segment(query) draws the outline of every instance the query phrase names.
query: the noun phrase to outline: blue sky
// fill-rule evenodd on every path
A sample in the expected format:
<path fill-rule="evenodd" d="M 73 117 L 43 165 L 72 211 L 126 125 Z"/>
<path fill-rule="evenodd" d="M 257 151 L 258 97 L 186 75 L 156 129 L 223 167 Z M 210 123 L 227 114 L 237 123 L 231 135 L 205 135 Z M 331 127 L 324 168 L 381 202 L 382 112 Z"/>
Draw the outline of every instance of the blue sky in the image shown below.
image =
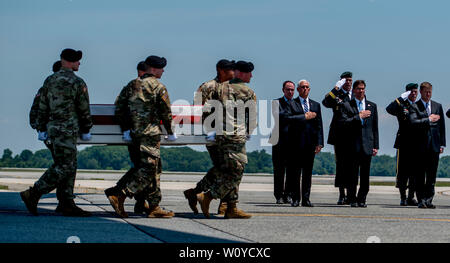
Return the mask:
<path fill-rule="evenodd" d="M 259 99 L 273 99 L 281 96 L 281 83 L 285 80 L 309 79 L 311 86 L 311 98 L 318 101 L 330 90 L 342 72 L 349 70 L 354 73 L 354 79 L 366 79 L 368 99 L 378 104 L 380 123 L 380 153 L 394 155 L 393 145 L 397 124 L 396 120 L 385 112 L 386 105 L 401 94 L 406 83 L 428 81 L 434 86 L 433 99 L 443 104 L 444 111 L 450 107 L 450 91 L 447 86 L 450 69 L 449 1 L 389 1 L 385 0 L 299 1 L 128 1 L 48 0 L 32 1 L 18 0 L 1 0 L 0 5 L 0 74 L 1 84 L 0 109 L 0 151 L 8 147 L 16 154 L 25 149 L 37 150 L 44 147 L 28 124 L 28 112 L 35 93 L 49 74 L 53 62 L 57 60 L 62 49 L 70 47 L 84 51 L 78 74 L 88 83 L 91 103 L 112 103 L 123 86 L 134 77 L 137 62 L 152 54 L 167 57 L 168 63 L 162 81 L 168 88 L 172 101 L 182 99 L 191 101 L 195 90 L 201 83 L 214 77 L 216 62 L 222 58 L 250 60 L 255 64 L 254 77 L 250 85 L 255 91 Z M 322 108 L 326 138 L 332 111 Z M 259 149 L 258 140 L 252 140 L 248 146 L 249 150 Z M 333 150 L 327 145 L 326 151 Z"/>

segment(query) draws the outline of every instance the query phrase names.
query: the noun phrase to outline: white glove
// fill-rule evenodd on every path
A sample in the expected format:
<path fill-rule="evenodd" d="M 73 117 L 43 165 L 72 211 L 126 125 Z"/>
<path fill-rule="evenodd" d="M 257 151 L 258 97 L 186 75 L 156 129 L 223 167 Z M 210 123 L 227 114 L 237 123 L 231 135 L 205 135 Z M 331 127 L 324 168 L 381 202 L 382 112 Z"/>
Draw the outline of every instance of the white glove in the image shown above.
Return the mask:
<path fill-rule="evenodd" d="M 206 138 L 207 141 L 215 141 L 216 132 L 214 131 L 210 131 L 212 132 L 208 132 Z"/>
<path fill-rule="evenodd" d="M 81 134 L 81 140 L 86 141 L 90 141 L 92 137 L 90 131 L 89 133 L 85 133 Z"/>
<path fill-rule="evenodd" d="M 340 90 L 345 83 L 346 83 L 346 79 L 344 78 L 340 80 L 336 83 L 336 85 L 335 86 L 339 88 Z"/>
<path fill-rule="evenodd" d="M 404 101 L 405 100 L 407 99 L 411 92 L 412 91 L 407 91 L 403 93 L 402 92 L 401 97 Z"/>
<path fill-rule="evenodd" d="M 42 132 L 38 131 L 38 140 L 42 141 L 46 141 L 48 138 L 48 133 L 46 132 Z"/>
<path fill-rule="evenodd" d="M 124 131 L 123 134 L 122 139 L 127 142 L 131 142 L 132 140 L 131 136 L 130 135 L 130 130 L 126 130 L 128 131 Z"/>
<path fill-rule="evenodd" d="M 174 141 L 178 138 L 177 137 L 175 133 L 171 135 L 168 135 L 167 140 L 170 141 Z"/>

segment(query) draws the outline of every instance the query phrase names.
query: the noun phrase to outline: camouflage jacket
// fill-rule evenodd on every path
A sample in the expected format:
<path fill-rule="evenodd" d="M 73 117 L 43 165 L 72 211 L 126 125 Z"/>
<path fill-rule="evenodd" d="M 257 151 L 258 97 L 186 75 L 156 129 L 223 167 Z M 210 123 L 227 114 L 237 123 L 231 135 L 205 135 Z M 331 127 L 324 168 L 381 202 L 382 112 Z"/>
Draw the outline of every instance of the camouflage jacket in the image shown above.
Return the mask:
<path fill-rule="evenodd" d="M 42 93 L 43 88 L 41 87 L 38 91 L 34 98 L 30 111 L 29 116 L 29 121 L 30 125 L 33 129 L 37 129 L 37 120 L 39 105 L 40 101 L 40 97 Z"/>
<path fill-rule="evenodd" d="M 257 114 L 256 95 L 253 90 L 248 87 L 241 79 L 234 79 L 227 82 L 221 83 L 218 87 L 216 91 L 212 92 L 210 101 L 219 101 L 223 107 L 223 126 L 219 126 L 216 130 L 218 136 L 224 136 L 218 139 L 224 139 L 233 143 L 245 143 L 247 135 L 252 133 L 257 125 Z"/>
<path fill-rule="evenodd" d="M 166 87 L 156 78 L 148 73 L 139 78 L 135 79 L 129 82 L 122 90 L 115 102 L 116 107 L 115 111 L 115 115 L 123 131 L 128 130 L 132 130 L 134 134 L 140 136 L 145 135 L 150 136 L 161 135 L 160 123 L 162 122 L 168 134 L 173 134 L 171 106 L 169 96 Z"/>
<path fill-rule="evenodd" d="M 49 131 L 49 136 L 70 135 L 77 136 L 79 132 L 84 133 L 88 133 L 93 124 L 89 106 L 89 98 L 87 86 L 83 80 L 79 77 L 70 69 L 62 68 L 61 70 L 49 76 L 44 82 L 40 96 L 37 120 L 37 129 L 40 131 Z"/>
<path fill-rule="evenodd" d="M 213 93 L 213 92 L 217 91 L 219 85 L 220 85 L 218 77 L 217 77 L 212 80 L 203 83 L 197 90 L 195 94 L 194 103 L 194 105 L 198 103 L 199 102 L 199 98 L 201 95 L 201 105 L 203 105 L 202 112 L 202 121 L 204 122 L 206 118 L 212 114 L 213 114 L 214 110 L 211 106 L 211 105 L 206 103 L 210 100 Z M 207 132 L 211 131 L 210 127 L 205 127 L 207 126 L 204 127 L 206 131 Z M 214 122 L 212 123 L 213 127 L 215 126 Z"/>

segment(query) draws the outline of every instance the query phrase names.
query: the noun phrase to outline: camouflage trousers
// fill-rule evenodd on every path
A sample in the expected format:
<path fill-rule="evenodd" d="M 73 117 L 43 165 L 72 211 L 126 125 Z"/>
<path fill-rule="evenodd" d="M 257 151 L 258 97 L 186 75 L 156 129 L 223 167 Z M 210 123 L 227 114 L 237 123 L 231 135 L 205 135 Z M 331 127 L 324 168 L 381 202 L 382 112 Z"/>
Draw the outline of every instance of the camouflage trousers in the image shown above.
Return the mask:
<path fill-rule="evenodd" d="M 46 194 L 52 191 L 56 188 L 57 190 L 56 194 L 59 201 L 74 199 L 75 197 L 73 193 L 77 166 L 77 160 L 76 137 L 68 136 L 60 136 L 62 137 L 50 138 L 50 143 L 46 141 L 46 145 L 49 149 L 51 151 L 54 162 L 52 166 L 46 170 L 46 171 L 34 185 L 33 189 L 41 195 Z"/>
<path fill-rule="evenodd" d="M 127 196 L 136 198 L 137 199 L 146 199 L 150 206 L 159 204 L 161 200 L 160 179 L 162 168 L 161 169 L 160 148 L 160 136 L 147 136 L 145 137 L 133 138 L 133 140 L 130 154 L 130 158 L 135 160 L 137 162 L 136 166 L 132 168 L 121 178 L 117 184 L 119 188 L 124 190 Z"/>
<path fill-rule="evenodd" d="M 216 179 L 216 177 L 221 175 L 220 170 L 219 171 L 221 157 L 216 143 L 212 144 L 205 145 L 208 151 L 208 152 L 213 164 L 213 167 L 209 169 L 206 175 L 197 183 L 196 188 L 195 187 L 196 192 L 206 192 L 214 182 Z M 238 190 L 237 188 L 230 196 L 227 196 L 222 199 L 221 202 L 228 202 L 239 199 L 238 198 L 237 194 Z"/>
<path fill-rule="evenodd" d="M 245 143 L 232 143 L 228 141 L 219 139 L 217 140 L 218 158 L 218 164 L 216 176 L 211 181 L 209 190 L 213 198 L 217 198 L 230 203 L 234 203 L 238 201 L 238 191 L 239 187 L 247 160 L 245 145 Z"/>

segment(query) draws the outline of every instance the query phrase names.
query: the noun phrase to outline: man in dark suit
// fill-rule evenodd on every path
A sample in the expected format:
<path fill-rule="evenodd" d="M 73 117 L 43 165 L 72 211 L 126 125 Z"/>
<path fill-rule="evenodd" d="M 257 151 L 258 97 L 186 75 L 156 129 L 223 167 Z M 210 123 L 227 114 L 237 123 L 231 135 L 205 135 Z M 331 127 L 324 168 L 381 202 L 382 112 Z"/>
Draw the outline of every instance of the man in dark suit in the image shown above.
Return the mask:
<path fill-rule="evenodd" d="M 341 107 L 346 101 L 350 101 L 352 96 L 351 94 L 352 82 L 352 73 L 347 71 L 340 75 L 340 79 L 332 90 L 326 94 L 322 102 L 325 107 L 333 109 L 333 115 L 329 131 L 327 143 L 333 145 L 334 145 L 336 166 L 335 187 L 339 187 L 339 198 L 337 204 L 342 205 L 347 204 L 345 189 L 347 182 L 347 177 L 344 171 L 345 163 L 347 154 L 346 151 L 346 142 L 342 139 L 343 133 L 339 128 L 337 124 L 337 119 L 340 114 Z"/>
<path fill-rule="evenodd" d="M 274 175 L 274 194 L 277 204 L 288 203 L 290 202 L 290 194 L 287 189 L 288 179 L 287 181 L 288 175 L 292 170 L 288 165 L 288 160 L 292 147 L 290 135 L 292 136 L 290 132 L 292 122 L 287 118 L 292 115 L 292 110 L 293 98 L 295 90 L 295 84 L 291 81 L 285 81 L 283 84 L 282 89 L 284 96 L 276 100 L 273 106 L 274 112 L 273 111 L 274 118 L 279 121 L 275 126 L 276 130 L 273 132 L 269 142 L 273 144 L 272 151 L 272 156 Z"/>
<path fill-rule="evenodd" d="M 418 165 L 418 169 L 415 169 L 416 187 L 417 191 L 418 205 L 419 208 L 435 208 L 432 202 L 435 192 L 436 175 L 439 161 L 439 154 L 443 153 L 446 144 L 445 135 L 445 125 L 443 109 L 441 104 L 431 100 L 432 92 L 432 85 L 428 82 L 423 82 L 420 86 L 421 99 L 414 104 L 411 108 L 409 118 L 417 142 L 415 155 L 417 159 L 413 162 Z"/>
<path fill-rule="evenodd" d="M 350 163 L 345 167 L 349 176 L 348 185 L 348 201 L 352 207 L 367 207 L 366 202 L 366 197 L 369 191 L 369 182 L 371 158 L 377 154 L 379 147 L 378 124 L 377 108 L 376 104 L 365 99 L 365 93 L 366 83 L 362 80 L 356 80 L 353 85 L 353 94 L 354 98 L 343 105 L 340 116 L 338 119 L 338 125 L 346 131 L 344 138 L 348 149 Z M 360 187 L 356 196 L 356 192 L 358 181 L 358 173 L 360 176 Z"/>
<path fill-rule="evenodd" d="M 412 162 L 414 155 L 412 155 L 416 146 L 414 142 L 416 141 L 415 137 L 410 126 L 409 117 L 410 107 L 416 102 L 418 91 L 418 84 L 414 83 L 409 83 L 406 87 L 406 91 L 398 98 L 387 106 L 386 111 L 390 114 L 397 117 L 399 128 L 396 135 L 394 146 L 397 150 L 396 183 L 396 187 L 399 188 L 400 194 L 400 206 L 406 206 L 408 205 L 415 206 L 419 205 L 414 198 L 415 190 L 415 179 L 413 175 L 415 167 Z M 406 189 L 409 188 L 408 197 L 406 197 Z"/>
<path fill-rule="evenodd" d="M 319 153 L 323 147 L 323 133 L 321 111 L 320 103 L 309 98 L 310 84 L 307 80 L 300 80 L 297 87 L 300 96 L 294 100 L 293 115 L 289 118 L 293 120 L 293 139 L 291 142 L 295 148 L 295 152 L 291 155 L 289 162 L 295 166 L 295 172 L 289 174 L 289 187 L 292 199 L 291 206 L 299 206 L 300 198 L 302 206 L 312 207 L 310 200 L 312 173 L 315 154 Z M 301 191 L 300 188 L 300 179 L 301 181 Z"/>

